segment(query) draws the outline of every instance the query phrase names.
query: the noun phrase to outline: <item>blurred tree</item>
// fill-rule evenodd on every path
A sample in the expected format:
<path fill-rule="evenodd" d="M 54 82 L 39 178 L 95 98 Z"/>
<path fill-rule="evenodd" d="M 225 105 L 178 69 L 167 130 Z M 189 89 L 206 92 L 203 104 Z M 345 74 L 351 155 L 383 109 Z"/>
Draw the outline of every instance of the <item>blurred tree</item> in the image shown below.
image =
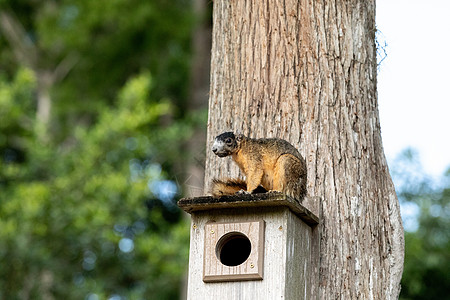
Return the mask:
<path fill-rule="evenodd" d="M 177 299 L 182 275 L 187 260 L 188 226 L 181 219 L 174 201 L 182 192 L 178 184 L 174 166 L 182 164 L 189 154 L 180 150 L 193 133 L 194 128 L 205 121 L 204 114 L 187 112 L 190 58 L 190 42 L 193 23 L 189 0 L 176 0 L 169 3 L 161 0 L 143 1 L 72 0 L 50 1 L 0 0 L 0 198 L 0 299 Z M 38 113 L 42 88 L 48 101 L 46 113 Z"/>
<path fill-rule="evenodd" d="M 17 66 L 27 66 L 37 74 L 38 108 L 43 122 L 53 122 L 49 125 L 53 134 L 63 139 L 73 123 L 86 122 L 95 117 L 98 109 L 105 103 L 114 103 L 117 91 L 129 77 L 144 70 L 150 70 L 159 83 L 155 85 L 153 92 L 156 99 L 168 96 L 176 105 L 177 109 L 174 113 L 176 117 L 182 115 L 186 106 L 190 60 L 190 42 L 193 20 L 189 0 L 179 0 L 168 2 L 163 0 L 141 1 L 135 0 L 127 1 L 123 0 L 115 1 L 101 0 L 97 1 L 81 0 L 47 1 L 4 0 L 0 2 L 0 29 L 4 34 L 0 36 L 0 45 L 3 49 L 0 58 L 0 69 L 12 77 Z M 41 104 L 43 98 L 47 98 L 47 104 Z"/>
<path fill-rule="evenodd" d="M 0 241 L 1 246 L 0 299 L 79 299 L 89 294 L 95 294 L 104 299 L 113 295 L 131 298 L 147 298 L 150 294 L 159 299 L 173 299 L 177 297 L 180 280 L 187 257 L 188 228 L 185 223 L 172 224 L 180 218 L 174 202 L 175 196 L 180 192 L 174 182 L 170 180 L 161 163 L 172 155 L 166 145 L 168 141 L 180 136 L 189 136 L 190 127 L 178 122 L 165 128 L 159 125 L 160 117 L 171 113 L 172 105 L 167 101 L 149 102 L 150 76 L 145 73 L 129 81 L 119 94 L 117 107 L 103 111 L 94 125 L 88 128 L 78 127 L 71 143 L 43 145 L 21 119 L 32 118 L 26 110 L 27 106 L 15 105 L 24 101 L 35 82 L 30 71 L 21 70 L 12 83 L 2 83 L 0 91 L 0 106 L 2 130 L 0 147 L 3 151 L 0 162 Z M 3 134 L 15 130 L 19 135 Z"/>
<path fill-rule="evenodd" d="M 187 108 L 192 111 L 201 110 L 207 111 L 208 107 L 210 67 L 211 62 L 212 12 L 211 0 L 193 0 L 193 10 L 197 20 L 196 25 L 194 28 L 192 38 L 192 50 L 193 54 L 190 81 L 190 94 Z M 203 187 L 205 164 L 205 160 L 206 130 L 197 130 L 188 142 L 185 148 L 191 153 L 195 153 L 186 162 L 185 168 L 187 175 L 184 180 L 186 188 L 186 197 L 196 197 L 204 194 Z"/>
<path fill-rule="evenodd" d="M 399 198 L 402 203 L 405 227 L 405 262 L 400 299 L 407 300 L 434 300 L 449 299 L 448 288 L 450 284 L 450 236 L 450 169 L 443 176 L 440 183 L 427 177 L 419 162 L 417 153 L 411 149 L 407 149 L 393 165 L 393 178 L 397 188 Z"/>

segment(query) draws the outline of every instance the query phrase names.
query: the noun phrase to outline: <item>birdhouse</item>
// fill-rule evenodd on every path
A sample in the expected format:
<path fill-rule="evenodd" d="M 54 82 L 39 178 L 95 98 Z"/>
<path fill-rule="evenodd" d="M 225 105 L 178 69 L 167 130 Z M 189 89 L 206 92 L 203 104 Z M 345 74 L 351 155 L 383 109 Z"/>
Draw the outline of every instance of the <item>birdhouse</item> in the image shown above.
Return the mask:
<path fill-rule="evenodd" d="M 297 201 L 281 193 L 273 192 L 261 194 L 249 194 L 226 196 L 215 198 L 209 196 L 181 199 L 178 203 L 179 207 L 191 214 L 190 252 L 189 257 L 188 299 L 228 299 L 312 299 L 318 284 L 317 275 L 319 240 L 317 225 L 319 221 L 317 216 Z"/>

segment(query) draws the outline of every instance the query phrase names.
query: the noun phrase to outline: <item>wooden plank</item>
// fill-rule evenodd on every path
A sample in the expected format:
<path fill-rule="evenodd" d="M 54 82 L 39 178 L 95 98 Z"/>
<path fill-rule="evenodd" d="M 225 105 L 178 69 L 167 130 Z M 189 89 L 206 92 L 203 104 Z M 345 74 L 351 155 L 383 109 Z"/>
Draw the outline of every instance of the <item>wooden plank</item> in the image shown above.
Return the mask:
<path fill-rule="evenodd" d="M 217 198 L 210 196 L 206 196 L 190 198 L 184 198 L 178 201 L 178 206 L 188 213 L 192 213 L 198 211 L 202 211 L 214 209 L 233 208 L 256 207 L 269 207 L 282 206 L 287 207 L 296 215 L 306 223 L 311 226 L 316 226 L 319 222 L 319 217 L 293 198 L 290 197 L 278 192 L 269 192 L 271 193 L 251 194 L 243 194 L 228 196 L 224 196 Z"/>

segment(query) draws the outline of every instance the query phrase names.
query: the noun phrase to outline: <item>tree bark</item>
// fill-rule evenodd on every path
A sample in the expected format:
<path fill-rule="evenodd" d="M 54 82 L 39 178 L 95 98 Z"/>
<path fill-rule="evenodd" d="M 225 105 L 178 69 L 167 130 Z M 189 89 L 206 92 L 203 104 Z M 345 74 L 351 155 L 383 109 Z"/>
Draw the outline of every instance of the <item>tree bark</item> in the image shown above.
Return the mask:
<path fill-rule="evenodd" d="M 287 140 L 297 147 L 306 159 L 308 172 L 307 190 L 309 196 L 320 196 L 320 258 L 318 299 L 397 299 L 399 294 L 404 254 L 403 230 L 398 202 L 383 152 L 377 104 L 377 68 L 375 38 L 375 1 L 324 1 L 308 0 L 240 1 L 214 0 L 213 35 L 205 184 L 206 192 L 213 177 L 236 177 L 239 173 L 238 168 L 229 158 L 223 159 L 214 156 L 209 149 L 215 136 L 225 131 L 239 131 L 251 137 L 279 137 Z"/>

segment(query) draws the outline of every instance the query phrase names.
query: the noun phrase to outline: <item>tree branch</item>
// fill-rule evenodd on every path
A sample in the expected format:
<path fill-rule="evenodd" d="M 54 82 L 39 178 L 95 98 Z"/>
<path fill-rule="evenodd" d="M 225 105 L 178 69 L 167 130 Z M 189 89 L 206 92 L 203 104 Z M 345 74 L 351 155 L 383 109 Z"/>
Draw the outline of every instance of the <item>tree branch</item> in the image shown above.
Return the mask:
<path fill-rule="evenodd" d="M 37 67 L 37 62 L 38 52 L 37 48 L 34 42 L 28 36 L 25 29 L 18 19 L 11 13 L 0 9 L 0 28 L 6 38 L 10 44 L 12 49 L 18 60 L 22 62 L 29 67 L 35 71 Z"/>
<path fill-rule="evenodd" d="M 71 52 L 73 53 L 68 54 L 56 67 L 52 74 L 52 78 L 54 82 L 57 82 L 63 80 L 67 75 L 70 71 L 76 64 L 79 60 L 79 56 L 77 53 Z"/>

